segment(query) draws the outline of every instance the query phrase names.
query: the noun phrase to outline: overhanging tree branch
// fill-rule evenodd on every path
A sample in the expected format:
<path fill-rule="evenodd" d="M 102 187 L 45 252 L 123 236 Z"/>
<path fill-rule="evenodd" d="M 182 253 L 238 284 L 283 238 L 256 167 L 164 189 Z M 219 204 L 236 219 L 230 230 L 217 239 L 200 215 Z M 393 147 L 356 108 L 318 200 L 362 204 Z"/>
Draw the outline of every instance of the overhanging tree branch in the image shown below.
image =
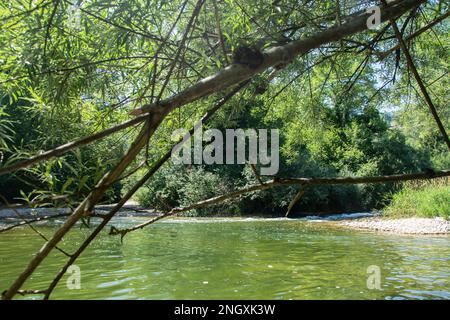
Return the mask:
<path fill-rule="evenodd" d="M 160 112 L 164 109 L 172 110 L 209 95 L 217 91 L 248 79 L 257 74 L 269 68 L 282 64 L 289 64 L 297 57 L 305 54 L 312 50 L 328 43 L 337 41 L 346 37 L 367 29 L 367 21 L 371 14 L 363 13 L 346 23 L 329 29 L 318 34 L 305 39 L 291 42 L 283 46 L 274 47 L 264 51 L 264 61 L 258 68 L 252 68 L 239 64 L 234 64 L 225 68 L 214 75 L 203 79 L 191 87 L 176 95 L 159 103 L 153 103 L 131 111 L 130 114 L 137 116 L 145 113 L 154 112 Z M 391 18 L 396 18 L 408 10 L 416 7 L 426 1 L 422 0 L 406 0 L 402 1 L 394 1 L 382 10 L 381 15 L 381 19 L 383 22 Z"/>
<path fill-rule="evenodd" d="M 272 48 L 264 52 L 265 58 L 262 64 L 258 68 L 253 69 L 243 65 L 234 64 L 225 68 L 214 75 L 203 79 L 185 90 L 167 99 L 133 110 L 130 114 L 140 116 L 121 124 L 98 133 L 66 144 L 33 157 L 29 159 L 0 169 L 0 175 L 28 167 L 34 164 L 63 154 L 68 151 L 104 138 L 116 132 L 145 121 L 147 118 L 144 114 L 151 112 L 159 117 L 163 117 L 172 110 L 202 98 L 248 79 L 269 68 L 282 64 L 289 64 L 293 59 L 325 44 L 336 41 L 367 29 L 367 21 L 369 14 L 364 13 L 353 16 L 353 19 L 339 26 L 331 28 L 316 35 L 303 40 L 294 41 L 282 46 Z M 396 18 L 411 9 L 426 1 L 424 0 L 390 1 L 388 6 L 381 11 L 381 20 L 385 21 L 392 17 Z"/>
<path fill-rule="evenodd" d="M 44 299 L 48 299 L 56 286 L 69 267 L 71 266 L 93 240 L 113 217 L 134 194 L 142 186 L 171 158 L 172 147 L 147 171 L 147 172 L 122 198 L 118 204 L 106 215 L 102 216 L 103 220 L 70 258 L 52 281 L 45 295 Z M 203 123 L 207 123 L 211 117 L 235 95 L 241 90 L 248 85 L 249 81 L 247 81 L 239 85 L 217 102 L 214 107 L 209 110 L 205 114 L 200 121 Z M 190 128 L 189 135 L 194 134 L 194 128 Z M 185 140 L 184 136 L 179 143 Z"/>
<path fill-rule="evenodd" d="M 147 141 L 147 137 L 151 137 L 167 115 L 174 109 L 231 86 L 240 83 L 269 68 L 283 63 L 290 63 L 295 58 L 323 45 L 334 41 L 338 41 L 344 37 L 352 35 L 367 29 L 367 19 L 371 16 L 367 14 L 362 14 L 339 26 L 329 29 L 307 39 L 292 42 L 284 46 L 272 48 L 264 52 L 265 58 L 262 64 L 256 69 L 240 65 L 233 65 L 224 69 L 215 75 L 202 80 L 196 84 L 180 93 L 156 104 L 145 106 L 133 113 L 138 114 L 145 114 L 140 122 L 145 120 L 145 124 L 137 137 L 128 151 L 118 164 L 101 179 L 95 188 L 80 205 L 76 208 L 74 212 L 43 247 L 32 259 L 24 270 L 4 294 L 2 299 L 11 299 L 17 292 L 28 278 L 63 237 L 83 215 L 88 214 L 93 207 L 100 199 L 109 186 L 117 180 L 127 167 L 135 158 L 145 145 Z M 382 21 L 391 18 L 396 18 L 411 9 L 426 1 L 424 0 L 404 0 L 390 2 L 390 4 L 382 10 Z"/>
<path fill-rule="evenodd" d="M 305 187 L 327 185 L 338 185 L 361 184 L 381 183 L 405 181 L 446 177 L 450 176 L 450 170 L 442 170 L 444 171 L 414 173 L 408 174 L 401 174 L 384 176 L 362 177 L 349 177 L 327 178 L 290 178 L 276 179 L 268 181 L 263 184 L 255 184 L 231 193 L 207 199 L 188 206 L 175 208 L 167 212 L 160 216 L 154 218 L 130 228 L 120 229 L 112 227 L 110 231 L 110 235 L 119 235 L 123 238 L 127 233 L 141 229 L 153 223 L 166 217 L 172 216 L 180 213 L 212 205 L 237 198 L 248 193 L 265 190 L 280 186 L 299 185 L 302 187 L 295 200 L 299 200 L 303 193 Z"/>

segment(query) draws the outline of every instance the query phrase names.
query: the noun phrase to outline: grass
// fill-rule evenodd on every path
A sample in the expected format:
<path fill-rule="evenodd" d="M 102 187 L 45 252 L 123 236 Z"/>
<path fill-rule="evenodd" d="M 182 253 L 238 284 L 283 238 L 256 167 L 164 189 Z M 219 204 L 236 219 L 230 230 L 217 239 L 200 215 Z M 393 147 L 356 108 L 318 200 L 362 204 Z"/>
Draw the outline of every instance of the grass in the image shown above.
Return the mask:
<path fill-rule="evenodd" d="M 405 183 L 401 190 L 393 195 L 390 204 L 385 207 L 384 214 L 387 217 L 424 217 L 428 218 L 437 217 L 441 217 L 448 220 L 450 217 L 450 185 L 448 179 L 442 179 L 434 181 L 410 183 Z"/>

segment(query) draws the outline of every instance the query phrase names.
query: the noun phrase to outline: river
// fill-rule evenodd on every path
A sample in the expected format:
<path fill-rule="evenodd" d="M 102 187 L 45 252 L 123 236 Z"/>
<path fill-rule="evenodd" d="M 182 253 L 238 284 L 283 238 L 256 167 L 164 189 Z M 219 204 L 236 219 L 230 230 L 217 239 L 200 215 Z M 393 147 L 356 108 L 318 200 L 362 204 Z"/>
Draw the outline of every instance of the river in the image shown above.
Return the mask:
<path fill-rule="evenodd" d="M 52 296 L 55 299 L 450 299 L 450 236 L 405 236 L 354 231 L 337 228 L 330 222 L 288 219 L 190 218 L 176 218 L 161 221 L 145 229 L 128 234 L 122 244 L 118 237 L 109 236 L 106 229 L 76 262 L 81 274 L 81 288 L 69 290 L 66 284 L 68 276 L 64 277 Z M 22 227 L 0 234 L 0 291 L 4 290 L 22 270 L 32 256 L 44 243 L 29 227 Z M 66 258 L 55 250 L 26 284 L 23 289 L 44 289 Z M 67 251 L 72 252 L 88 234 L 88 229 L 77 227 L 60 244 Z M 113 223 L 122 227 L 142 222 L 142 218 L 116 218 Z M 55 229 L 56 225 L 42 224 L 37 228 L 49 237 Z M 377 275 L 372 270 L 380 270 L 379 289 L 373 287 L 373 280 Z M 26 296 L 25 299 L 36 299 L 40 296 Z"/>

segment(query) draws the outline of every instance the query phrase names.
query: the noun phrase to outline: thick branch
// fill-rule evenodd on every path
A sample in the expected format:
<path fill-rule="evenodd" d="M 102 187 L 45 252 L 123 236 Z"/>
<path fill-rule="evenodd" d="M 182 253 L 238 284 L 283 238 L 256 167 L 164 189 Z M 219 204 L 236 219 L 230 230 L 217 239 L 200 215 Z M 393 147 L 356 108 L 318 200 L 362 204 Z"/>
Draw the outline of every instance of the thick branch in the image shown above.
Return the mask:
<path fill-rule="evenodd" d="M 93 207 L 103 195 L 106 190 L 120 175 L 133 160 L 146 143 L 147 132 L 156 130 L 150 129 L 156 127 L 155 121 L 161 121 L 160 119 L 156 119 L 153 117 L 148 120 L 135 141 L 132 145 L 127 153 L 121 160 L 117 166 L 111 171 L 106 174 L 97 185 L 97 186 L 79 206 L 74 210 L 73 214 L 69 216 L 65 222 L 55 233 L 50 240 L 46 242 L 39 252 L 33 257 L 25 269 L 14 282 L 7 291 L 3 294 L 2 298 L 6 300 L 12 299 L 17 292 L 28 278 L 63 237 L 83 215 Z"/>
<path fill-rule="evenodd" d="M 305 54 L 312 50 L 321 46 L 344 38 L 367 29 L 367 21 L 371 14 L 364 13 L 357 16 L 347 23 L 331 28 L 316 35 L 305 39 L 291 42 L 283 46 L 274 47 L 264 51 L 264 62 L 257 68 L 251 68 L 247 66 L 239 64 L 234 64 L 225 68 L 214 75 L 203 79 L 194 85 L 180 93 L 168 99 L 157 104 L 150 104 L 134 110 L 129 114 L 138 115 L 163 109 L 173 109 L 184 105 L 217 91 L 248 79 L 257 74 L 269 68 L 282 64 L 287 64 L 293 61 L 297 57 Z M 381 15 L 382 22 L 392 18 L 396 18 L 408 10 L 416 7 L 426 1 L 422 0 L 405 0 L 401 1 L 394 1 L 382 10 Z"/>
<path fill-rule="evenodd" d="M 215 75 L 202 80 L 185 91 L 155 105 L 151 105 L 136 110 L 137 114 L 151 112 L 150 116 L 144 116 L 140 121 L 147 120 L 145 125 L 125 156 L 121 160 L 117 166 L 103 177 L 96 187 L 82 203 L 76 208 L 74 212 L 43 247 L 33 258 L 25 269 L 14 282 L 3 296 L 3 299 L 11 299 L 17 292 L 23 284 L 50 252 L 79 219 L 90 210 L 101 197 L 109 186 L 118 179 L 128 165 L 134 160 L 136 156 L 145 145 L 148 137 L 151 137 L 166 116 L 173 109 L 194 101 L 232 85 L 240 83 L 265 70 L 281 63 L 289 63 L 296 57 L 322 45 L 335 41 L 367 29 L 368 13 L 355 18 L 339 27 L 335 27 L 307 39 L 293 42 L 281 47 L 277 47 L 266 51 L 264 61 L 258 68 L 254 69 L 236 64 L 226 68 Z M 395 18 L 424 2 L 426 0 L 405 0 L 401 1 L 394 1 L 386 8 L 382 9 L 382 20 L 384 21 L 389 18 Z"/>
<path fill-rule="evenodd" d="M 29 167 L 34 164 L 56 157 L 60 156 L 65 153 L 76 148 L 81 147 L 90 143 L 104 138 L 112 134 L 138 124 L 139 124 L 149 117 L 141 116 L 143 117 L 137 117 L 118 125 L 97 133 L 65 144 L 39 154 L 28 159 L 6 167 L 0 168 L 0 175 L 13 172 L 21 169 Z"/>
<path fill-rule="evenodd" d="M 336 27 L 331 28 L 307 39 L 291 42 L 286 45 L 272 48 L 264 52 L 265 58 L 263 63 L 257 68 L 253 69 L 243 65 L 232 64 L 214 75 L 201 80 L 197 83 L 178 94 L 156 104 L 146 105 L 138 109 L 133 110 L 130 114 L 137 115 L 151 112 L 160 116 L 168 113 L 175 108 L 182 106 L 246 80 L 267 69 L 282 64 L 288 64 L 295 58 L 323 45 L 349 36 L 367 29 L 368 14 L 360 14 L 348 22 Z M 62 155 L 66 152 L 81 146 L 85 145 L 142 122 L 148 119 L 144 114 L 131 120 L 93 135 L 69 143 L 8 167 L 0 168 L 0 175 L 28 167 L 38 162 Z M 424 0 L 398 0 L 389 3 L 388 7 L 382 9 L 382 20 L 385 21 L 391 17 L 395 18 L 426 1 Z"/>
<path fill-rule="evenodd" d="M 165 153 L 147 172 L 123 197 L 120 201 L 108 214 L 103 216 L 103 220 L 70 258 L 53 280 L 50 285 L 44 298 L 44 299 L 48 299 L 58 283 L 67 270 L 76 260 L 89 245 L 92 241 L 101 231 L 113 217 L 134 194 L 139 189 L 171 158 L 171 152 L 173 148 L 169 148 L 171 149 Z M 249 83 L 249 81 L 239 85 L 217 102 L 200 120 L 202 123 L 206 123 L 216 112 Z M 191 136 L 194 132 L 194 127 L 188 132 Z M 181 139 L 180 143 L 186 139 Z"/>

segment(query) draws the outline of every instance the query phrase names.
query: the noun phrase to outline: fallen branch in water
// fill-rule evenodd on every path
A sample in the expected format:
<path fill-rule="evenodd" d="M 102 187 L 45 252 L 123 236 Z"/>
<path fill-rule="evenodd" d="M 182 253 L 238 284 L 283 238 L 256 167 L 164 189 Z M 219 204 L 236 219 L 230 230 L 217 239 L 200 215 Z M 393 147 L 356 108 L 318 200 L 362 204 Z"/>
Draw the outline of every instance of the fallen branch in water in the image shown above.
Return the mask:
<path fill-rule="evenodd" d="M 166 213 L 130 228 L 123 229 L 119 229 L 113 226 L 110 230 L 110 235 L 120 235 L 122 240 L 127 233 L 141 229 L 163 218 L 175 215 L 184 212 L 199 208 L 205 207 L 233 199 L 237 198 L 242 195 L 252 192 L 264 190 L 279 186 L 297 185 L 301 185 L 303 188 L 307 186 L 333 185 L 352 184 L 361 184 L 380 183 L 439 178 L 450 176 L 450 170 L 435 171 L 431 171 L 417 173 L 367 177 L 348 177 L 326 178 L 276 178 L 263 184 L 257 184 L 235 191 L 231 193 L 207 199 L 185 207 L 177 207 Z"/>
<path fill-rule="evenodd" d="M 22 221 L 18 223 L 10 225 L 6 227 L 0 229 L 0 233 L 16 228 L 22 226 L 30 224 L 36 222 L 49 220 L 64 217 L 66 217 L 70 215 L 69 213 L 65 214 L 61 214 L 51 215 L 40 217 L 34 219 L 30 219 Z"/>
<path fill-rule="evenodd" d="M 296 195 L 291 201 L 286 212 L 285 217 L 288 217 L 289 214 L 295 205 L 297 203 L 298 203 L 303 196 L 306 190 L 306 188 L 305 186 L 301 186 L 299 190 Z"/>

